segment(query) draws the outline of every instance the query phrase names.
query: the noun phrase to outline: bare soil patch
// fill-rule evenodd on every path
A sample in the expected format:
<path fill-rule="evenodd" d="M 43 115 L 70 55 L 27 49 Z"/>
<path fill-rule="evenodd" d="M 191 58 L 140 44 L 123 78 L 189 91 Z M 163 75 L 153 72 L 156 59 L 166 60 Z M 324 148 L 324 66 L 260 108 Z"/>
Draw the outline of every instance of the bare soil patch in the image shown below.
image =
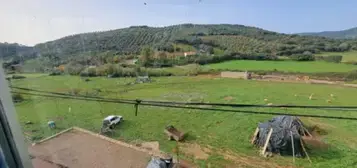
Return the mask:
<path fill-rule="evenodd" d="M 140 147 L 141 146 L 143 148 L 150 150 L 158 151 L 160 150 L 159 147 L 159 142 L 157 141 L 154 141 L 150 142 L 145 142 L 141 143 Z"/>
<path fill-rule="evenodd" d="M 224 100 L 228 101 L 232 101 L 230 100 L 235 99 L 231 96 L 228 96 L 224 97 Z"/>
<path fill-rule="evenodd" d="M 197 75 L 197 77 L 202 78 L 209 78 L 210 79 L 214 78 L 218 78 L 221 76 L 218 74 L 199 74 L 201 75 Z"/>
<path fill-rule="evenodd" d="M 327 149 L 328 147 L 328 145 L 326 143 L 322 142 L 320 138 L 314 137 L 302 137 L 303 141 L 304 141 L 308 148 L 317 149 Z"/>
<path fill-rule="evenodd" d="M 200 159 L 205 160 L 209 157 L 209 153 L 212 151 L 208 148 L 201 147 L 201 146 L 197 144 L 193 144 L 185 143 L 180 146 L 180 149 L 185 153 L 189 155 L 193 155 L 195 158 L 196 159 Z"/>

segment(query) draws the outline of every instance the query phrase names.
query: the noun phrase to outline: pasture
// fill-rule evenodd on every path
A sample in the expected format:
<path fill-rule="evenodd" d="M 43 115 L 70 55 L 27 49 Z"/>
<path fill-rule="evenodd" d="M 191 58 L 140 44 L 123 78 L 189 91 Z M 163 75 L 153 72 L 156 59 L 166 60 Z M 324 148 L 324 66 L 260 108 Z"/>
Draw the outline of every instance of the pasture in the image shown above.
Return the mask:
<path fill-rule="evenodd" d="M 258 156 L 258 149 L 252 146 L 249 141 L 258 123 L 271 119 L 273 115 L 258 115 L 212 111 L 188 110 L 157 107 L 139 106 L 138 116 L 134 116 L 134 109 L 133 105 L 95 102 L 76 100 L 47 98 L 34 96 L 25 96 L 26 101 L 16 104 L 17 114 L 25 134 L 35 140 L 39 140 L 72 126 L 77 126 L 99 133 L 103 117 L 112 114 L 122 115 L 125 119 L 115 130 L 114 138 L 129 142 L 144 141 L 158 141 L 161 149 L 167 152 L 172 152 L 176 145 L 174 141 L 168 141 L 163 131 L 166 125 L 171 124 L 188 133 L 186 141 L 182 146 L 189 144 L 198 145 L 202 148 L 209 148 L 206 158 L 196 158 L 195 163 L 202 167 L 224 167 L 228 165 L 241 165 L 241 167 L 272 167 L 292 165 L 292 157 L 275 156 L 271 158 L 265 158 Z M 102 77 L 92 78 L 88 82 L 76 76 L 42 76 L 35 78 L 29 78 L 13 81 L 12 86 L 25 87 L 47 91 L 68 93 L 75 90 L 84 95 L 94 95 L 112 98 L 142 99 L 149 100 L 231 103 L 252 104 L 265 104 L 269 103 L 278 104 L 307 105 L 356 105 L 357 89 L 336 86 L 270 82 L 200 77 L 167 77 L 153 78 L 153 83 L 130 85 L 124 85 L 136 79 L 130 78 L 106 78 Z M 316 126 L 327 133 L 318 137 L 324 142 L 328 144 L 328 148 L 322 149 L 311 149 L 309 153 L 312 160 L 312 165 L 305 159 L 296 159 L 296 166 L 307 167 L 355 167 L 357 154 L 357 121 L 349 120 L 310 118 L 302 117 L 303 122 L 309 126 Z M 336 116 L 357 117 L 357 112 L 349 111 L 306 109 L 241 108 L 238 110 L 247 110 L 265 112 L 279 112 Z M 253 68 L 252 64 L 257 63 L 256 67 L 271 68 L 270 62 L 232 61 L 220 64 L 230 63 L 228 67 L 237 67 L 244 66 Z M 313 66 L 315 62 L 308 62 L 301 66 L 301 70 L 310 71 L 314 69 L 321 70 Z M 57 130 L 50 130 L 47 125 L 48 120 L 54 120 L 57 125 Z M 227 152 L 236 157 L 235 161 L 230 160 L 222 151 Z M 310 93 L 314 93 L 314 98 L 309 100 Z M 289 70 L 289 62 L 287 66 L 279 67 Z M 28 121 L 34 124 L 24 124 Z M 334 94 L 333 98 L 329 94 Z"/>
<path fill-rule="evenodd" d="M 294 61 L 266 61 L 244 60 L 235 60 L 233 61 L 228 61 L 220 63 L 206 65 L 205 68 L 209 69 L 218 70 L 239 70 L 243 71 L 247 70 L 249 71 L 256 70 L 271 71 L 290 72 L 312 73 L 327 72 L 346 72 L 354 70 L 357 70 L 357 66 L 353 65 L 332 63 L 319 61 L 300 62 Z"/>

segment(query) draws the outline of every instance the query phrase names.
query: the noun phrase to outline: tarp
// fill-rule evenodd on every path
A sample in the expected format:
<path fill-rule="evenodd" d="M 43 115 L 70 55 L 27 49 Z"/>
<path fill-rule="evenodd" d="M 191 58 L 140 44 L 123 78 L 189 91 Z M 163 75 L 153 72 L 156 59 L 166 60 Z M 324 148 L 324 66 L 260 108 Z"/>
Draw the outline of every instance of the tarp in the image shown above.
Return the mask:
<path fill-rule="evenodd" d="M 282 155 L 293 155 L 293 146 L 295 153 L 294 151 L 296 157 L 304 157 L 304 152 L 302 148 L 300 140 L 302 135 L 304 135 L 304 128 L 303 124 L 299 118 L 291 116 L 278 116 L 264 123 L 260 123 L 258 127 L 259 131 L 257 137 L 255 141 L 255 145 L 263 147 L 265 143 L 271 127 L 273 130 L 269 143 L 267 147 L 267 152 L 278 153 Z M 291 143 L 293 138 L 293 144 Z"/>
<path fill-rule="evenodd" d="M 146 168 L 171 168 L 173 164 L 172 161 L 172 159 L 167 159 L 166 161 L 168 161 L 168 163 L 166 163 L 164 159 L 156 158 L 153 157 L 149 163 Z"/>

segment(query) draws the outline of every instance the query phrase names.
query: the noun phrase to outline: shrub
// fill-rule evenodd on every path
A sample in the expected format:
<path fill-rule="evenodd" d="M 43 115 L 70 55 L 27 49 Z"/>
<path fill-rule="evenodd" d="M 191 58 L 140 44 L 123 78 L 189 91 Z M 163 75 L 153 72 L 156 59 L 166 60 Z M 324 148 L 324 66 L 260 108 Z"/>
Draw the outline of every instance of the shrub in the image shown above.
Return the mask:
<path fill-rule="evenodd" d="M 196 64 L 192 65 L 188 68 L 188 74 L 186 74 L 190 76 L 194 75 L 198 75 L 201 71 L 202 70 L 200 65 Z"/>
<path fill-rule="evenodd" d="M 86 69 L 80 73 L 80 76 L 85 77 L 95 77 L 97 75 L 96 70 L 96 68 L 88 68 Z"/>
<path fill-rule="evenodd" d="M 89 76 L 88 73 L 89 72 L 83 71 L 79 74 L 81 77 L 88 77 Z"/>
<path fill-rule="evenodd" d="M 297 54 L 292 55 L 290 56 L 292 60 L 299 61 L 314 61 L 315 59 L 316 58 L 312 55 Z"/>
<path fill-rule="evenodd" d="M 135 77 L 136 75 L 135 69 L 133 68 L 123 68 L 122 71 L 122 76 L 125 77 Z"/>
<path fill-rule="evenodd" d="M 348 61 L 343 63 L 348 64 L 357 65 L 357 61 Z"/>
<path fill-rule="evenodd" d="M 25 76 L 17 75 L 12 75 L 12 79 L 22 79 L 27 78 Z"/>
<path fill-rule="evenodd" d="M 12 93 L 12 98 L 15 103 L 18 103 L 23 101 L 24 99 L 22 95 L 18 93 L 14 93 L 13 95 Z"/>
<path fill-rule="evenodd" d="M 80 64 L 70 63 L 66 65 L 65 68 L 65 73 L 72 75 L 79 75 L 85 68 L 84 66 Z"/>
<path fill-rule="evenodd" d="M 352 80 L 357 80 L 357 70 L 353 71 L 351 71 L 346 74 L 344 78 L 348 80 L 354 81 Z"/>
<path fill-rule="evenodd" d="M 81 91 L 79 88 L 74 88 L 70 90 L 69 93 L 70 94 L 75 95 L 79 95 Z"/>
<path fill-rule="evenodd" d="M 315 60 L 320 60 L 328 62 L 340 63 L 342 60 L 343 56 L 337 55 L 333 55 L 331 56 L 315 56 Z"/>
<path fill-rule="evenodd" d="M 62 75 L 62 72 L 60 70 L 56 69 L 52 70 L 54 71 L 51 71 L 49 75 L 52 76 Z"/>
<path fill-rule="evenodd" d="M 174 75 L 170 72 L 164 69 L 160 69 L 159 68 L 155 69 L 147 69 L 147 74 L 151 77 L 167 76 L 171 76 Z"/>
<path fill-rule="evenodd" d="M 330 62 L 340 63 L 342 60 L 343 56 L 339 55 L 334 55 L 330 56 L 326 56 L 325 61 Z"/>

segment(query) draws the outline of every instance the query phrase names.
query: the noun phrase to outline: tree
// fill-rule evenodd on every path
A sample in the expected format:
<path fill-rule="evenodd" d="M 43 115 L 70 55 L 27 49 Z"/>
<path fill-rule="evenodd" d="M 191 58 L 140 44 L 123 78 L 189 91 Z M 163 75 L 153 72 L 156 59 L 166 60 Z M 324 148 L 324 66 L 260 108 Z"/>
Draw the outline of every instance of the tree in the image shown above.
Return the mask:
<path fill-rule="evenodd" d="M 141 51 L 140 62 L 142 66 L 147 66 L 152 59 L 153 53 L 154 53 L 152 49 L 149 47 L 144 47 Z"/>
<path fill-rule="evenodd" d="M 167 54 L 164 52 L 159 52 L 158 57 L 158 59 L 163 60 L 163 59 L 167 59 Z"/>
<path fill-rule="evenodd" d="M 340 51 L 345 51 L 349 50 L 350 46 L 348 43 L 344 42 L 345 43 L 341 43 L 338 48 L 339 48 Z"/>
<path fill-rule="evenodd" d="M 305 51 L 304 50 L 303 55 L 310 56 L 313 54 L 309 51 Z"/>

